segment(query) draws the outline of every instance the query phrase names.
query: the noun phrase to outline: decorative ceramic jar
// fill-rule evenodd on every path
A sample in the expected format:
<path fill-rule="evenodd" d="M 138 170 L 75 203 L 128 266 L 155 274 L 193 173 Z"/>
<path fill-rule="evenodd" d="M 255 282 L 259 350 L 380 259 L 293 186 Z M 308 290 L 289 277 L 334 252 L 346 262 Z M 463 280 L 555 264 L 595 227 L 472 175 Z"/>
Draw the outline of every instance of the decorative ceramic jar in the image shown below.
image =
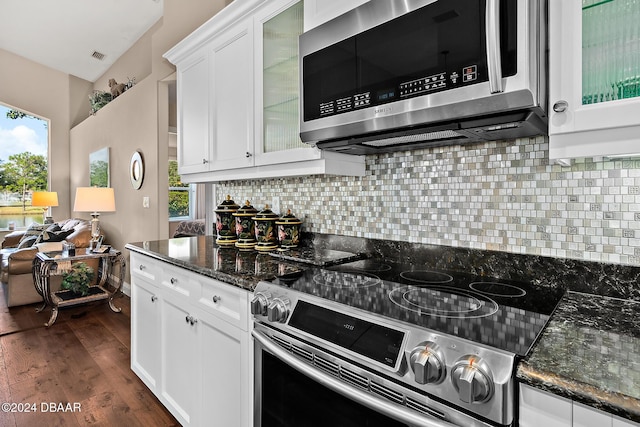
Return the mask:
<path fill-rule="evenodd" d="M 216 226 L 217 236 L 216 243 L 220 245 L 234 245 L 237 239 L 234 213 L 238 210 L 239 206 L 231 199 L 230 195 L 227 195 L 225 200 L 219 205 L 215 211 L 216 217 Z"/>
<path fill-rule="evenodd" d="M 253 207 L 247 199 L 244 206 L 243 206 L 236 211 L 233 215 L 235 219 L 235 227 L 238 241 L 234 245 L 242 250 L 253 250 L 257 242 L 255 236 L 255 229 L 253 217 L 258 213 L 258 210 Z"/>
<path fill-rule="evenodd" d="M 266 205 L 264 210 L 260 211 L 253 218 L 255 225 L 255 235 L 257 242 L 255 249 L 261 251 L 269 251 L 277 249 L 276 226 L 275 222 L 279 219 L 278 215 L 271 211 L 268 204 Z"/>
<path fill-rule="evenodd" d="M 291 210 L 287 210 L 287 214 L 276 221 L 278 240 L 282 249 L 296 248 L 299 244 L 300 238 L 300 225 L 303 223 L 291 213 Z"/>

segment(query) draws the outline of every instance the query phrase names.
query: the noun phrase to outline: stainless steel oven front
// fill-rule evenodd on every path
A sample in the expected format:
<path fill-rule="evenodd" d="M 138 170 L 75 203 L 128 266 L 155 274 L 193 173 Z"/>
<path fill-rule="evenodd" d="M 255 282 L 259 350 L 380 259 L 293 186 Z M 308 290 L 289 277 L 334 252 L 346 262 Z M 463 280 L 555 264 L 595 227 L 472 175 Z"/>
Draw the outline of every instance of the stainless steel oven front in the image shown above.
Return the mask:
<path fill-rule="evenodd" d="M 401 406 L 403 394 L 384 388 L 385 378 L 377 377 L 357 366 L 338 360 L 330 354 L 317 349 L 312 349 L 305 343 L 280 334 L 274 331 L 267 331 L 261 326 L 257 326 L 253 333 L 255 341 L 255 427 L 291 427 L 295 426 L 316 427 L 325 426 L 346 427 L 439 427 L 488 426 L 484 423 L 472 424 L 454 424 L 444 420 L 445 414 L 422 406 L 416 398 L 415 408 Z"/>
<path fill-rule="evenodd" d="M 269 291 L 258 291 L 253 301 L 254 325 L 253 335 L 254 345 L 255 427 L 328 427 L 377 427 L 485 427 L 511 424 L 497 423 L 448 402 L 453 393 L 458 401 L 458 393 L 448 379 L 435 386 L 443 398 L 425 393 L 418 384 L 412 385 L 415 368 L 409 368 L 411 351 L 423 338 L 418 338 L 410 326 L 405 329 L 368 315 L 334 307 L 328 301 L 316 306 L 312 298 L 301 301 L 289 293 L 275 296 Z M 471 404 L 480 410 L 484 405 L 489 412 L 494 404 L 512 399 L 511 384 L 491 384 L 492 401 Z M 464 343 L 447 341 L 447 337 L 431 336 L 444 346 L 457 347 L 457 351 L 466 351 Z M 511 369 L 513 361 L 507 357 L 499 361 L 491 360 L 493 366 L 502 365 Z M 328 324 L 337 325 L 339 332 L 319 332 Z M 357 337 L 360 348 L 351 344 L 353 335 Z M 477 394 L 477 384 L 471 393 Z M 452 366 L 445 369 L 452 371 L 456 368 Z"/>

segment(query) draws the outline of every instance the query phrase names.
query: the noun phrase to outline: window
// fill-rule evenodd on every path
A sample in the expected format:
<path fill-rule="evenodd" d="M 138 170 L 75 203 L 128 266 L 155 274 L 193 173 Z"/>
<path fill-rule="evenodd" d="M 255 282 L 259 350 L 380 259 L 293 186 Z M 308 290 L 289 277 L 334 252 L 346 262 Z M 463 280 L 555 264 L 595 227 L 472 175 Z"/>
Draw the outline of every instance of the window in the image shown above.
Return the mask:
<path fill-rule="evenodd" d="M 48 121 L 28 114 L 0 103 L 0 229 L 6 229 L 13 225 L 18 228 L 27 226 L 34 222 L 43 223 L 43 207 L 31 207 L 31 195 L 33 191 L 48 191 Z"/>
<path fill-rule="evenodd" d="M 195 205 L 195 190 L 196 186 L 193 184 L 186 184 L 181 182 L 180 177 L 177 172 L 177 161 L 173 160 L 169 160 L 169 219 L 191 219 L 194 217 Z"/>

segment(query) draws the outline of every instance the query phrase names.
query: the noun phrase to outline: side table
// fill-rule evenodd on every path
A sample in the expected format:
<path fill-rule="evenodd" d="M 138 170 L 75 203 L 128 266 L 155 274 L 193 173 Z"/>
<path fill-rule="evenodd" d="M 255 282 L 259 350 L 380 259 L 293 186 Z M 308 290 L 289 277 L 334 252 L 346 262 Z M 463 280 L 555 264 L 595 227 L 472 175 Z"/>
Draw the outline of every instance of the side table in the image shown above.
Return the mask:
<path fill-rule="evenodd" d="M 48 305 L 52 310 L 50 320 L 44 324 L 48 327 L 56 321 L 59 308 L 107 299 L 110 309 L 118 314 L 122 310 L 113 304 L 113 298 L 120 291 L 124 279 L 126 264 L 125 258 L 121 252 L 113 249 L 105 253 L 94 253 L 87 249 L 78 249 L 75 256 L 63 255 L 61 251 L 53 252 L 39 252 L 34 259 L 32 270 L 34 283 L 36 290 L 44 299 L 44 303 L 36 312 L 42 312 Z M 85 296 L 74 297 L 72 292 L 67 290 L 51 291 L 50 282 L 51 276 L 65 274 L 58 268 L 59 263 L 78 262 L 90 259 L 98 259 L 97 284 L 89 288 L 89 295 Z M 115 267 L 115 263 L 119 265 L 117 282 L 113 291 L 108 290 L 105 285 Z"/>

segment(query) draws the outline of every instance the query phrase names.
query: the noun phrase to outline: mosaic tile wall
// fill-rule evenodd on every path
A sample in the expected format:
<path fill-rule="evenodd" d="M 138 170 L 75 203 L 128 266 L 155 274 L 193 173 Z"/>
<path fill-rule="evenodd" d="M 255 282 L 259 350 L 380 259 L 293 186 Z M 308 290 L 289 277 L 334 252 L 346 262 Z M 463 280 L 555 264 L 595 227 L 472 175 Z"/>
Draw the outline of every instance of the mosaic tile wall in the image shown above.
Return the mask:
<path fill-rule="evenodd" d="M 640 160 L 623 160 L 581 159 L 568 168 L 549 164 L 546 137 L 434 148 L 367 157 L 365 177 L 312 176 L 289 178 L 222 182 L 213 187 L 216 197 L 230 194 L 239 205 L 248 198 L 257 209 L 276 201 L 282 211 L 289 209 L 303 221 L 307 231 L 360 237 L 452 246 L 634 265 L 640 265 Z"/>

